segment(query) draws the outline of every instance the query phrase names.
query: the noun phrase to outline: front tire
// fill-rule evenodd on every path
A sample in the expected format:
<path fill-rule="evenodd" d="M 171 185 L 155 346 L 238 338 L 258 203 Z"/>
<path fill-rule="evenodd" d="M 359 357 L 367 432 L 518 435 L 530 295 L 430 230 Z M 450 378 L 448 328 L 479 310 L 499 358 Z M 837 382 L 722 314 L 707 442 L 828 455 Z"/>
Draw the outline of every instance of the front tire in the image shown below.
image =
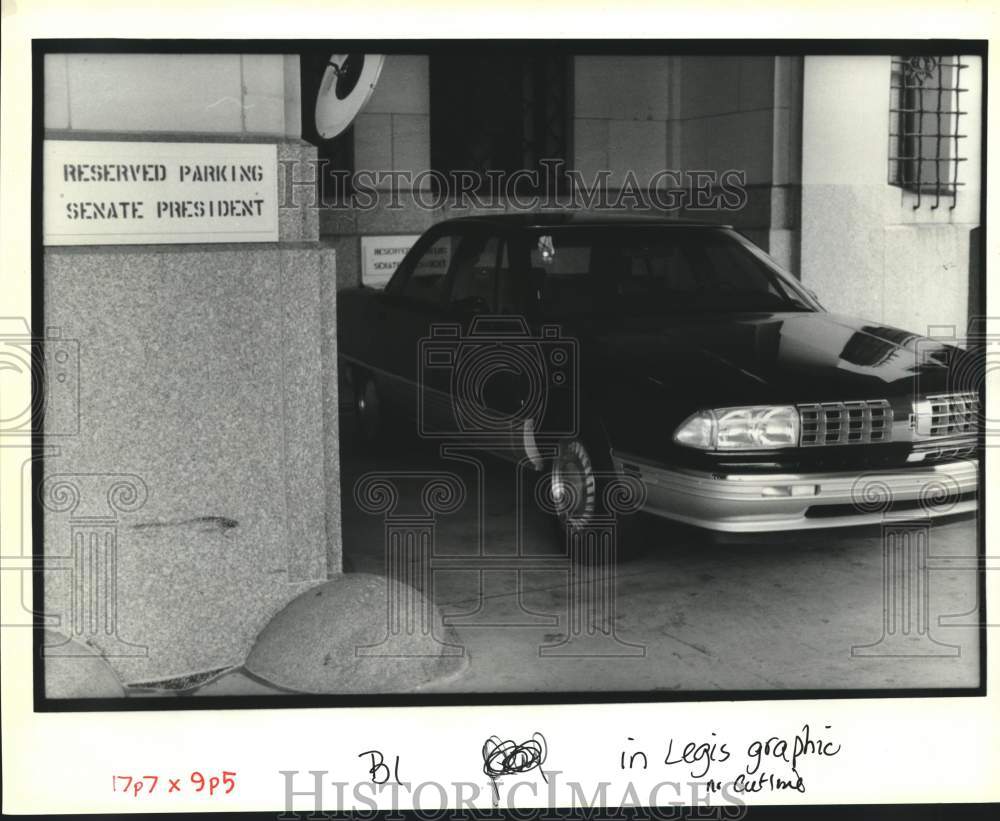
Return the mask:
<path fill-rule="evenodd" d="M 604 448 L 598 449 L 581 438 L 569 438 L 560 443 L 549 468 L 547 496 L 555 510 L 554 518 L 563 544 L 568 547 L 589 530 L 603 529 L 613 524 L 615 541 L 615 557 L 618 562 L 625 562 L 640 556 L 645 543 L 638 513 L 623 513 L 608 506 L 609 486 L 616 478 L 608 451 Z M 571 548 L 569 552 L 572 560 L 586 561 L 586 551 Z"/>

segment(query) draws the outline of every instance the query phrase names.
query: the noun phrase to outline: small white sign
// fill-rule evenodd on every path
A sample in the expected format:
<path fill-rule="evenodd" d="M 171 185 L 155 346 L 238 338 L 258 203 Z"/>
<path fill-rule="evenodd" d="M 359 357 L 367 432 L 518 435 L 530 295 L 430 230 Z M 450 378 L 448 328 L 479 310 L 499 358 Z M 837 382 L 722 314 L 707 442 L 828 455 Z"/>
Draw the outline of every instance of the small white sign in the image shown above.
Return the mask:
<path fill-rule="evenodd" d="M 43 237 L 44 245 L 79 245 L 268 242 L 278 241 L 277 178 L 277 152 L 274 144 L 173 143 L 52 140 L 44 142 Z"/>
<path fill-rule="evenodd" d="M 419 235 L 393 235 L 391 236 L 366 236 L 361 238 L 362 268 L 362 283 L 367 286 L 381 289 L 390 279 L 399 263 L 419 238 Z"/>

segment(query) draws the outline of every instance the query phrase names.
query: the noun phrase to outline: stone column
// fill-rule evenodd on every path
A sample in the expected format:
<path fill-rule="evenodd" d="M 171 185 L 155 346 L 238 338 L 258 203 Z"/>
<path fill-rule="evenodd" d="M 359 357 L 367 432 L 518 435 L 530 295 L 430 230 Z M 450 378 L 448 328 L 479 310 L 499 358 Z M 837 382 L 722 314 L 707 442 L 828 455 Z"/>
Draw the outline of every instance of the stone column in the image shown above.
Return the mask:
<path fill-rule="evenodd" d="M 79 432 L 58 437 L 58 454 L 47 460 L 44 475 L 60 474 L 72 483 L 94 474 L 130 474 L 149 493 L 142 508 L 121 512 L 115 522 L 117 634 L 149 651 L 140 656 L 120 654 L 101 630 L 87 642 L 106 657 L 124 683 L 154 682 L 241 664 L 262 626 L 299 592 L 340 572 L 334 253 L 319 244 L 317 211 L 299 187 L 297 204 L 280 199 L 284 173 L 308 179 L 316 149 L 299 139 L 298 57 L 275 55 L 119 55 L 49 55 L 45 63 L 46 139 L 103 141 L 274 144 L 278 156 L 279 231 L 277 243 L 54 246 L 44 250 L 44 324 L 74 344 L 78 390 L 70 401 Z M 71 575 L 55 566 L 72 548 L 62 513 L 49 509 L 45 519 L 45 557 L 54 560 L 45 575 L 45 609 L 50 614 L 73 613 Z"/>

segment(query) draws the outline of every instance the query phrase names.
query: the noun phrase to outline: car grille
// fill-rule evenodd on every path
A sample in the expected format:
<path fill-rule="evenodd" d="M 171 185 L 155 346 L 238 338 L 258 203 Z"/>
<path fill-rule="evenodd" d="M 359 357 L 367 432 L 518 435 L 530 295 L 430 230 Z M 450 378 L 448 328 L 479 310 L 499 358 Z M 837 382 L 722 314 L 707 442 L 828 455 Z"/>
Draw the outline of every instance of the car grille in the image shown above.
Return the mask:
<path fill-rule="evenodd" d="M 941 447 L 915 446 L 910 461 L 933 462 L 963 459 L 975 456 L 977 449 L 976 443 L 964 444 L 952 447 Z"/>
<path fill-rule="evenodd" d="M 920 420 L 921 433 L 932 438 L 947 437 L 965 434 L 976 434 L 980 407 L 979 396 L 973 392 L 964 393 L 932 395 L 926 397 L 929 420 Z"/>
<path fill-rule="evenodd" d="M 865 444 L 889 441 L 892 427 L 892 411 L 887 400 L 870 400 L 868 401 L 820 403 L 799 405 L 800 423 L 800 447 L 831 445 Z"/>

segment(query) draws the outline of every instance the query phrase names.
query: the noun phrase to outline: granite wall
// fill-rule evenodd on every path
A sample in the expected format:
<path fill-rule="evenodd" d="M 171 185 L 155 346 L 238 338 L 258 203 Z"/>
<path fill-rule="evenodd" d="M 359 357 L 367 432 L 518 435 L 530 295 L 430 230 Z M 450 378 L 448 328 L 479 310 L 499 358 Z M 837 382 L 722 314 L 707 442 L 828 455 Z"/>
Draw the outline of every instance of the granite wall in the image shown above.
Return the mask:
<path fill-rule="evenodd" d="M 336 251 L 319 243 L 317 210 L 305 199 L 279 208 L 279 242 L 262 244 L 48 247 L 43 258 L 45 329 L 58 329 L 76 395 L 62 390 L 60 402 L 70 399 L 79 430 L 68 435 L 55 429 L 66 413 L 46 415 L 49 451 L 40 492 L 45 533 L 45 609 L 62 631 L 102 654 L 125 684 L 160 682 L 242 663 L 259 631 L 292 597 L 341 571 L 336 345 Z M 50 55 L 46 60 L 46 137 L 62 139 L 275 143 L 279 153 L 279 192 L 287 172 L 307 180 L 315 149 L 299 139 L 298 59 L 280 55 Z M 69 644 L 49 649 L 50 656 L 73 652 Z M 157 106 L 149 103 L 150 86 L 161 91 Z"/>
<path fill-rule="evenodd" d="M 45 530 L 46 557 L 73 555 L 72 533 L 87 525 L 81 515 L 114 516 L 117 554 L 115 589 L 104 583 L 83 595 L 115 596 L 117 636 L 149 648 L 147 657 L 121 657 L 103 619 L 94 632 L 85 614 L 73 614 L 73 571 L 55 570 L 46 576 L 46 612 L 63 615 L 82 638 L 104 652 L 125 682 L 154 680 L 241 663 L 258 631 L 290 598 L 339 568 L 339 538 L 327 538 L 338 530 L 339 504 L 328 504 L 326 451 L 336 452 L 336 430 L 324 427 L 324 389 L 337 383 L 329 345 L 324 341 L 321 277 L 333 269 L 332 255 L 305 248 L 227 246 L 219 247 L 48 249 L 45 254 L 46 321 L 65 339 L 79 341 L 79 436 L 58 439 L 59 455 L 46 460 L 46 480 L 79 487 L 80 505 L 64 511 L 48 491 L 42 497 L 49 508 Z M 128 477 L 147 498 L 138 509 L 112 510 L 108 494 L 115 477 Z"/>

